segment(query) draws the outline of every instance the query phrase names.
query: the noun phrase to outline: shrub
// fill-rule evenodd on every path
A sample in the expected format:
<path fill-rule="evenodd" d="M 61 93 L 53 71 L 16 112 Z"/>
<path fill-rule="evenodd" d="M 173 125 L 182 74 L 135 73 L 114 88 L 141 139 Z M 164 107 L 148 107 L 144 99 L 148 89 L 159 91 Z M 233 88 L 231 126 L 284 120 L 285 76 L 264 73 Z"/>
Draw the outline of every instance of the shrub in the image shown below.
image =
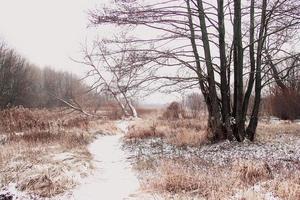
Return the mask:
<path fill-rule="evenodd" d="M 284 92 L 281 91 L 277 89 L 275 89 L 274 93 L 270 96 L 270 100 L 271 114 L 281 119 L 288 120 L 294 120 L 298 118 L 300 118 L 300 93 L 299 91 L 291 90 Z"/>
<path fill-rule="evenodd" d="M 163 114 L 163 118 L 168 119 L 180 119 L 185 117 L 185 111 L 182 106 L 182 105 L 177 102 L 172 102 L 167 108 L 165 112 Z"/>

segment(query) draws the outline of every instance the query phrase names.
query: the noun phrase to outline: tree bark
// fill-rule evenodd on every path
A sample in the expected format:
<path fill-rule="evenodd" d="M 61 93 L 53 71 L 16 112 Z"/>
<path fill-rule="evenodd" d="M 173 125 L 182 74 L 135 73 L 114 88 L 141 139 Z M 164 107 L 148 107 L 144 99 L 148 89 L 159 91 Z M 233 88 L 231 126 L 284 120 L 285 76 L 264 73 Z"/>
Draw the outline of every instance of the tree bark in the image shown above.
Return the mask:
<path fill-rule="evenodd" d="M 279 76 L 278 70 L 277 69 L 275 65 L 272 60 L 271 56 L 268 53 L 267 56 L 268 61 L 267 59 L 267 61 L 271 68 L 273 76 L 277 85 L 280 87 L 283 92 L 287 92 L 288 90 L 288 89 Z"/>
<path fill-rule="evenodd" d="M 218 22 L 219 42 L 220 62 L 220 66 L 221 86 L 222 108 L 221 110 L 222 114 L 223 122 L 225 126 L 227 138 L 232 141 L 234 137 L 230 122 L 231 115 L 230 112 L 230 102 L 229 85 L 227 81 L 227 62 L 226 58 L 225 41 L 225 36 L 224 15 L 224 11 L 223 9 L 224 5 L 224 1 L 222 0 L 218 0 Z"/>
<path fill-rule="evenodd" d="M 243 109 L 243 49 L 242 42 L 241 21 L 241 0 L 234 0 L 234 55 L 234 101 L 233 116 L 235 117 L 235 121 L 236 123 L 234 129 L 234 133 L 238 141 L 242 141 L 244 140 L 245 130 L 244 131 L 245 125 L 243 119 L 242 113 Z"/>
<path fill-rule="evenodd" d="M 138 114 L 135 108 L 132 104 L 130 100 L 129 99 L 128 105 L 131 111 L 132 115 L 132 117 L 137 118 L 138 116 Z"/>
<path fill-rule="evenodd" d="M 200 23 L 200 27 L 202 36 L 201 38 L 203 45 L 205 60 L 207 71 L 208 90 L 210 103 L 211 103 L 211 109 L 208 109 L 209 112 L 211 112 L 210 115 L 209 123 L 211 126 L 211 130 L 214 136 L 215 141 L 216 140 L 221 140 L 227 137 L 224 135 L 222 119 L 220 108 L 218 102 L 218 98 L 216 90 L 216 86 L 215 82 L 214 71 L 212 63 L 212 60 L 210 47 L 208 35 L 205 19 L 204 9 L 202 0 L 197 0 L 198 11 L 198 15 Z"/>
<path fill-rule="evenodd" d="M 250 11 L 250 36 L 249 43 L 250 43 L 249 47 L 250 65 L 250 71 L 248 84 L 244 99 L 243 106 L 243 120 L 245 124 L 247 112 L 248 110 L 249 102 L 253 88 L 255 79 L 254 78 L 256 64 L 255 63 L 254 41 L 255 28 L 254 19 L 254 0 L 251 0 Z"/>
<path fill-rule="evenodd" d="M 261 97 L 261 90 L 262 86 L 261 81 L 262 83 L 261 73 L 262 53 L 263 48 L 265 41 L 264 34 L 265 36 L 267 28 L 266 19 L 266 14 L 267 0 L 263 0 L 263 1 L 260 26 L 259 37 L 258 45 L 257 50 L 256 66 L 255 81 L 255 95 L 254 104 L 249 124 L 246 131 L 246 134 L 249 140 L 253 141 L 255 136 L 255 132 L 257 127 L 258 121 L 258 117 L 260 105 Z"/>
<path fill-rule="evenodd" d="M 113 94 L 113 96 L 119 105 L 125 117 L 126 115 L 126 117 L 129 116 L 130 116 L 124 105 L 121 101 L 116 94 Z"/>

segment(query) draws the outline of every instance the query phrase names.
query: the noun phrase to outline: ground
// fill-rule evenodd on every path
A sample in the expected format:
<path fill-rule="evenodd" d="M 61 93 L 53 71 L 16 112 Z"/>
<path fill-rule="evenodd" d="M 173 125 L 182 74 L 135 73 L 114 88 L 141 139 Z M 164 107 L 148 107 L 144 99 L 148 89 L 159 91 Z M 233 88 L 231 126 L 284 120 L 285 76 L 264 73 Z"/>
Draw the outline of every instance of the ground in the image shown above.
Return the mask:
<path fill-rule="evenodd" d="M 257 137 L 255 142 L 246 141 L 242 143 L 225 141 L 218 143 L 212 144 L 206 131 L 205 116 L 198 119 L 164 119 L 157 113 L 145 116 L 141 119 L 121 120 L 117 121 L 88 118 L 78 114 L 67 115 L 58 111 L 18 109 L 1 112 L 0 157 L 0 185 L 1 189 L 0 200 L 17 199 L 47 199 L 51 200 L 66 199 L 93 199 L 101 197 L 108 199 L 242 199 L 250 200 L 259 199 L 300 199 L 300 124 L 296 122 L 291 122 L 276 120 L 262 120 L 259 125 Z"/>
<path fill-rule="evenodd" d="M 201 125 L 194 120 L 189 120 L 183 119 L 174 121 L 158 119 L 154 120 L 139 122 L 133 125 L 125 139 L 125 146 L 128 152 L 132 154 L 132 161 L 136 170 L 139 172 L 139 177 L 143 184 L 144 189 L 153 192 L 158 192 L 164 195 L 164 198 L 171 199 L 247 199 L 251 200 L 258 199 L 300 199 L 300 124 L 283 121 L 261 121 L 258 128 L 257 138 L 254 142 L 246 141 L 242 143 L 225 141 L 213 144 L 207 141 L 208 135 L 204 136 L 205 123 Z"/>

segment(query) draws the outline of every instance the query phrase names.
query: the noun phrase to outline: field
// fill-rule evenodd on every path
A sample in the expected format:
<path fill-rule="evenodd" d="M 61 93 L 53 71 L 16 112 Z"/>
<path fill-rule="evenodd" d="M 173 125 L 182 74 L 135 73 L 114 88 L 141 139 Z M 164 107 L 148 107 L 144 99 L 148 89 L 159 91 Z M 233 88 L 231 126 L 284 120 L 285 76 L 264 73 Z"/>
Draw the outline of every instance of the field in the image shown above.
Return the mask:
<path fill-rule="evenodd" d="M 79 114 L 69 114 L 65 111 L 57 110 L 32 110 L 24 108 L 13 108 L 0 112 L 0 126 L 1 130 L 0 139 L 0 186 L 4 191 L 15 185 L 17 189 L 43 198 L 56 196 L 65 192 L 75 187 L 82 179 L 88 175 L 93 168 L 92 157 L 87 148 L 88 144 L 92 142 L 97 134 L 104 134 L 111 133 L 115 128 L 113 124 L 99 120 L 87 118 Z"/>
<path fill-rule="evenodd" d="M 206 124 L 196 119 L 187 119 L 169 120 L 154 117 L 137 121 L 132 125 L 124 139 L 124 147 L 133 157 L 132 161 L 146 191 L 162 195 L 164 199 L 245 199 L 249 200 L 264 199 L 287 199 L 291 200 L 300 198 L 300 146 L 300 124 L 286 121 L 270 120 L 261 121 L 258 128 L 257 138 L 255 142 L 246 141 L 242 143 L 225 141 L 213 144 L 209 142 L 209 137 L 206 133 Z"/>
<path fill-rule="evenodd" d="M 247 200 L 280 199 L 289 200 L 300 199 L 300 123 L 268 119 L 260 121 L 255 142 L 246 141 L 242 143 L 225 141 L 217 143 L 211 143 L 210 136 L 207 132 L 206 117 L 193 118 L 168 119 L 160 112 L 153 110 L 139 110 L 142 118 L 136 119 L 116 121 L 108 118 L 104 120 L 75 113 L 70 113 L 57 109 L 53 110 L 39 109 L 11 108 L 0 112 L 1 126 L 0 143 L 0 186 L 2 190 L 0 197 L 6 200 L 2 195 L 11 192 L 12 188 L 32 199 L 68 199 L 65 195 L 71 192 L 85 181 L 87 177 L 100 176 L 111 180 L 112 186 L 118 182 L 122 183 L 122 176 L 127 177 L 127 167 L 118 165 L 127 165 L 128 160 L 140 183 L 138 194 L 133 199 L 243 199 Z M 89 147 L 92 142 L 99 154 L 95 155 L 106 164 L 107 171 L 116 167 L 119 171 L 112 171 L 108 174 L 102 172 L 90 151 Z M 117 145 L 118 140 L 109 135 L 117 133 L 123 130 L 124 134 L 120 142 L 122 148 L 113 150 L 108 147 Z M 125 156 L 127 161 L 123 161 L 114 166 L 115 160 Z M 103 157 L 106 151 L 116 151 L 118 155 L 114 154 Z M 119 173 L 118 177 L 110 177 L 110 173 Z M 95 182 L 108 190 L 110 186 Z M 107 135 L 107 138 L 96 138 L 100 135 Z M 83 190 L 89 186 L 81 186 Z M 127 185 L 130 189 L 130 180 Z"/>

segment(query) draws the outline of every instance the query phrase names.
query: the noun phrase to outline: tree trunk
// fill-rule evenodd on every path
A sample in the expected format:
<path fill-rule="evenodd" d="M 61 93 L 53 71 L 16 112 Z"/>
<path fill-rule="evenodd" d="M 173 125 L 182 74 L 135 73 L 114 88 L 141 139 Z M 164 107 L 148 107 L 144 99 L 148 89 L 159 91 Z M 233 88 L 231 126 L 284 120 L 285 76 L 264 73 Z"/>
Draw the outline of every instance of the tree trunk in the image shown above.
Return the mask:
<path fill-rule="evenodd" d="M 132 117 L 137 118 L 138 116 L 138 114 L 135 108 L 132 104 L 130 100 L 128 101 L 128 105 L 131 111 L 132 115 Z"/>
<path fill-rule="evenodd" d="M 129 114 L 124 105 L 121 101 L 116 94 L 113 94 L 113 95 L 115 99 L 119 105 L 124 115 L 125 116 L 129 116 Z"/>
<path fill-rule="evenodd" d="M 201 38 L 202 40 L 205 58 L 206 67 L 207 69 L 208 93 L 211 109 L 208 109 L 210 113 L 211 118 L 210 116 L 209 123 L 215 140 L 221 140 L 226 138 L 223 129 L 222 117 L 220 109 L 218 102 L 218 96 L 217 96 L 215 80 L 211 54 L 210 45 L 208 35 L 207 28 L 205 20 L 205 16 L 203 4 L 202 0 L 197 0 L 198 11 L 198 15 L 200 23 L 200 27 L 202 36 Z"/>
<path fill-rule="evenodd" d="M 241 0 L 234 0 L 234 55 L 234 101 L 233 116 L 235 117 L 235 121 L 236 123 L 234 129 L 234 133 L 238 141 L 242 141 L 244 140 L 245 130 L 245 124 L 243 120 L 242 112 L 243 108 L 243 51 L 242 42 L 241 21 Z"/>
<path fill-rule="evenodd" d="M 250 71 L 248 84 L 244 99 L 243 106 L 243 120 L 245 123 L 249 104 L 249 102 L 253 88 L 255 79 L 254 78 L 256 64 L 255 63 L 254 41 L 255 28 L 254 19 L 254 0 L 251 0 L 250 11 L 250 37 L 249 41 L 250 45 L 249 47 L 250 65 Z"/>
<path fill-rule="evenodd" d="M 255 95 L 254 104 L 249 124 L 246 131 L 248 139 L 252 141 L 254 140 L 256 130 L 258 122 L 258 117 L 260 105 L 261 97 L 261 91 L 262 83 L 261 85 L 262 80 L 261 75 L 262 52 L 265 41 L 264 35 L 265 37 L 267 28 L 266 19 L 266 14 L 267 0 L 263 0 L 263 1 L 260 26 L 259 38 L 257 50 L 256 66 L 255 81 Z"/>
<path fill-rule="evenodd" d="M 267 61 L 270 66 L 272 70 L 272 73 L 276 83 L 281 89 L 283 92 L 284 93 L 288 91 L 288 89 L 285 84 L 284 84 L 282 80 L 279 76 L 278 70 L 277 69 L 275 65 L 272 61 L 272 59 L 270 55 L 268 53 L 267 55 L 267 59 L 268 59 Z"/>
<path fill-rule="evenodd" d="M 221 82 L 221 88 L 222 108 L 221 110 L 222 114 L 223 124 L 225 125 L 226 133 L 226 135 L 229 140 L 233 140 L 234 137 L 230 122 L 230 117 L 231 119 L 230 112 L 230 104 L 229 85 L 227 82 L 227 65 L 225 45 L 225 35 L 224 16 L 224 12 L 223 7 L 224 9 L 224 4 L 223 0 L 218 0 L 218 18 L 219 38 L 219 42 L 220 62 L 220 66 L 221 72 L 220 70 Z"/>
<path fill-rule="evenodd" d="M 121 91 L 121 93 L 126 102 L 126 103 L 130 110 L 131 113 L 132 114 L 127 116 L 133 116 L 131 117 L 137 118 L 138 116 L 137 112 L 135 108 L 132 104 L 130 98 L 129 100 L 124 91 Z"/>

